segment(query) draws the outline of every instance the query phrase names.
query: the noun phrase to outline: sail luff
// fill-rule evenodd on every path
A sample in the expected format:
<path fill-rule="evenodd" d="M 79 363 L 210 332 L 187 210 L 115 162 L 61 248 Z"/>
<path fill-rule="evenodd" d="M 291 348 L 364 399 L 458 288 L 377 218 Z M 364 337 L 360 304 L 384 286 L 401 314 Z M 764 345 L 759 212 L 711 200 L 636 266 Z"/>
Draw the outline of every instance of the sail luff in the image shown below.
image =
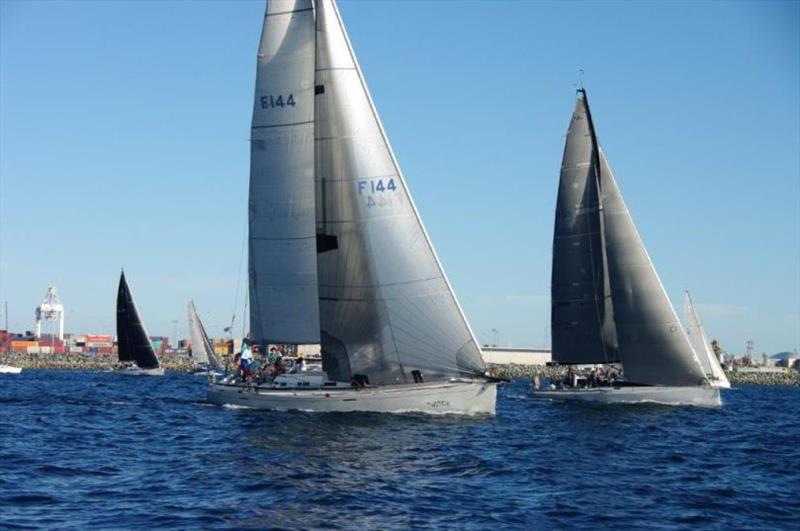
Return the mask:
<path fill-rule="evenodd" d="M 425 231 L 361 73 L 335 3 L 330 0 L 317 1 L 318 36 L 317 41 L 316 163 L 320 302 L 323 360 L 326 369 L 340 379 L 352 374 L 366 373 L 374 383 L 409 382 L 412 370 L 420 370 L 433 379 L 483 371 L 484 366 L 477 343 Z"/>
<path fill-rule="evenodd" d="M 251 157 L 249 203 L 248 259 L 251 335 L 255 341 L 298 344 L 319 342 L 318 302 L 314 208 L 314 80 L 315 28 L 312 0 L 270 0 L 267 5 L 257 59 L 257 72 L 251 130 Z"/>

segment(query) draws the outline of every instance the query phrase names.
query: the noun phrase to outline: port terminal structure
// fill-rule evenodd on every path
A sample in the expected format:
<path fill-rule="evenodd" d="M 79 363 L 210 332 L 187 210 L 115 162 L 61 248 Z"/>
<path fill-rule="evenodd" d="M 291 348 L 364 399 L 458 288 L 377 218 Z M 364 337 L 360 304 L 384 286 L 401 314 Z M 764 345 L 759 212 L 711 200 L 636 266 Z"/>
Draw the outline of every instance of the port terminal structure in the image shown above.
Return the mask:
<path fill-rule="evenodd" d="M 57 294 L 57 289 L 53 286 L 49 286 L 47 293 L 43 301 L 35 310 L 35 335 L 37 339 L 41 338 L 41 333 L 42 321 L 58 321 L 58 339 L 63 341 L 64 337 L 64 307 Z"/>

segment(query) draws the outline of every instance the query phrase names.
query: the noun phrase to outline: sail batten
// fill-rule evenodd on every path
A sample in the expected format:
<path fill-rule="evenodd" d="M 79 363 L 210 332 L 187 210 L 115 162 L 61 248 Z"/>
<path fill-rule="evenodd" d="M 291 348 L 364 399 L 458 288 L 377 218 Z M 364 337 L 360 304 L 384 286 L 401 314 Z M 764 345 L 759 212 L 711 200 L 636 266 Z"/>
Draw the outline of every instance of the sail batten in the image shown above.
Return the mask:
<path fill-rule="evenodd" d="M 347 379 L 356 374 L 365 374 L 373 384 L 412 382 L 412 371 L 420 371 L 427 380 L 443 379 L 468 373 L 482 373 L 485 369 L 476 341 L 447 280 L 420 219 L 369 94 L 333 0 L 319 0 L 317 6 L 317 59 L 315 86 L 322 87 L 317 93 L 315 121 L 318 241 L 326 241 L 317 257 L 320 295 L 320 320 L 324 369 L 337 380 Z"/>
<path fill-rule="evenodd" d="M 257 60 L 257 73 L 251 131 L 251 159 L 249 201 L 249 286 L 251 335 L 256 342 L 319 343 L 319 335 L 314 190 L 314 100 L 315 26 L 312 0 L 270 0 L 267 6 Z"/>

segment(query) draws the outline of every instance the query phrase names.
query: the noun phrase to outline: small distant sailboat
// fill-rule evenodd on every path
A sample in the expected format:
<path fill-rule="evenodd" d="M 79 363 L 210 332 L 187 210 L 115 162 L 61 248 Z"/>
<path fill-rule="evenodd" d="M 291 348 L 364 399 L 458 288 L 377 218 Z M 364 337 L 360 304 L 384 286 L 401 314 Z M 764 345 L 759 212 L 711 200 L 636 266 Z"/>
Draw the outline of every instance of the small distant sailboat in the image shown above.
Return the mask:
<path fill-rule="evenodd" d="M 11 366 L 11 365 L 0 364 L 0 374 L 18 374 L 22 372 L 22 368 L 20 367 Z"/>
<path fill-rule="evenodd" d="M 494 414 L 497 381 L 488 377 L 478 343 L 457 301 L 418 214 L 378 116 L 334 0 L 270 0 L 267 8 L 258 55 L 251 147 L 249 251 L 251 336 L 256 345 L 321 343 L 323 371 L 305 372 L 289 381 L 277 378 L 271 386 L 245 386 L 227 382 L 211 382 L 208 393 L 209 402 L 280 410 L 406 412 L 466 414 Z"/>
<path fill-rule="evenodd" d="M 187 305 L 188 323 L 191 346 L 191 356 L 196 368 L 191 372 L 196 375 L 203 375 L 210 376 L 223 374 L 221 363 L 215 354 L 212 344 L 208 337 L 201 321 L 196 311 L 193 301 L 189 300 Z"/>
<path fill-rule="evenodd" d="M 160 376 L 164 375 L 164 369 L 160 365 L 158 358 L 153 349 L 148 335 L 138 312 L 125 278 L 124 271 L 120 277 L 117 300 L 117 324 L 118 350 L 119 362 L 126 364 L 123 368 L 115 371 L 120 374 L 131 375 L 141 375 Z"/>
<path fill-rule="evenodd" d="M 719 389 L 712 385 L 669 300 L 636 228 L 605 156 L 598 143 L 585 90 L 580 89 L 568 132 L 561 171 L 554 229 L 551 316 L 553 361 L 569 365 L 613 364 L 622 367 L 624 377 L 610 385 L 581 387 L 573 384 L 548 389 L 534 388 L 534 396 L 545 398 L 610 403 L 654 403 L 713 407 L 721 405 Z"/>
<path fill-rule="evenodd" d="M 684 301 L 684 316 L 688 338 L 698 357 L 712 386 L 723 389 L 729 389 L 731 385 L 718 359 L 711 346 L 692 300 L 690 293 L 686 290 Z"/>

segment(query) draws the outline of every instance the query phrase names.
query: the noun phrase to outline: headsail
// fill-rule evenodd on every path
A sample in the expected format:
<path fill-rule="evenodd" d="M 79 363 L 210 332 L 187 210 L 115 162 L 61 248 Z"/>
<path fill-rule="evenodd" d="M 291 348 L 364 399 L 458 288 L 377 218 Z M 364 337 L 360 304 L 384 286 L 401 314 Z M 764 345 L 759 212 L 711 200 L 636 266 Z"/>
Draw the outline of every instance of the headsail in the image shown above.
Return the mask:
<path fill-rule="evenodd" d="M 460 375 L 482 373 L 485 369 L 478 345 L 457 302 L 424 229 L 393 154 L 356 61 L 335 3 L 331 0 L 317 0 L 316 116 L 315 120 L 319 291 L 323 362 L 325 369 L 333 379 L 345 380 L 354 374 L 366 374 L 372 384 L 412 382 L 416 370 L 427 380 L 437 380 Z"/>
<path fill-rule="evenodd" d="M 159 367 L 159 361 L 153 349 L 148 335 L 141 320 L 129 289 L 123 272 L 120 277 L 117 300 L 117 336 L 119 361 L 124 362 L 133 360 L 140 369 L 154 369 Z"/>
<path fill-rule="evenodd" d="M 725 374 L 717 357 L 713 351 L 704 330 L 704 328 L 694 307 L 692 299 L 688 291 L 686 290 L 684 300 L 684 316 L 688 338 L 698 357 L 711 383 L 717 387 L 730 388 L 730 382 Z"/>
<path fill-rule="evenodd" d="M 701 385 L 707 381 L 701 365 L 690 344 L 664 289 L 630 215 L 613 174 L 601 149 L 600 152 L 600 178 L 606 239 L 606 248 L 613 306 L 620 352 L 626 379 L 642 384 L 684 386 Z"/>
<path fill-rule="evenodd" d="M 258 54 L 257 74 L 252 123 L 249 205 L 249 244 L 250 318 L 251 335 L 256 341 L 286 343 L 319 343 L 319 331 L 314 208 L 314 14 L 311 0 L 270 0 L 267 7 Z"/>
<path fill-rule="evenodd" d="M 567 135 L 561 170 L 555 219 L 551 292 L 551 317 L 553 360 L 563 363 L 580 364 L 614 362 L 619 361 L 607 269 L 605 259 L 598 175 L 598 162 L 591 118 L 584 93 L 576 102 Z"/>
<path fill-rule="evenodd" d="M 195 363 L 202 365 L 208 364 L 212 367 L 217 368 L 222 367 L 214 352 L 213 346 L 206 333 L 192 300 L 190 300 L 187 305 L 188 322 L 192 353 L 192 357 Z"/>

